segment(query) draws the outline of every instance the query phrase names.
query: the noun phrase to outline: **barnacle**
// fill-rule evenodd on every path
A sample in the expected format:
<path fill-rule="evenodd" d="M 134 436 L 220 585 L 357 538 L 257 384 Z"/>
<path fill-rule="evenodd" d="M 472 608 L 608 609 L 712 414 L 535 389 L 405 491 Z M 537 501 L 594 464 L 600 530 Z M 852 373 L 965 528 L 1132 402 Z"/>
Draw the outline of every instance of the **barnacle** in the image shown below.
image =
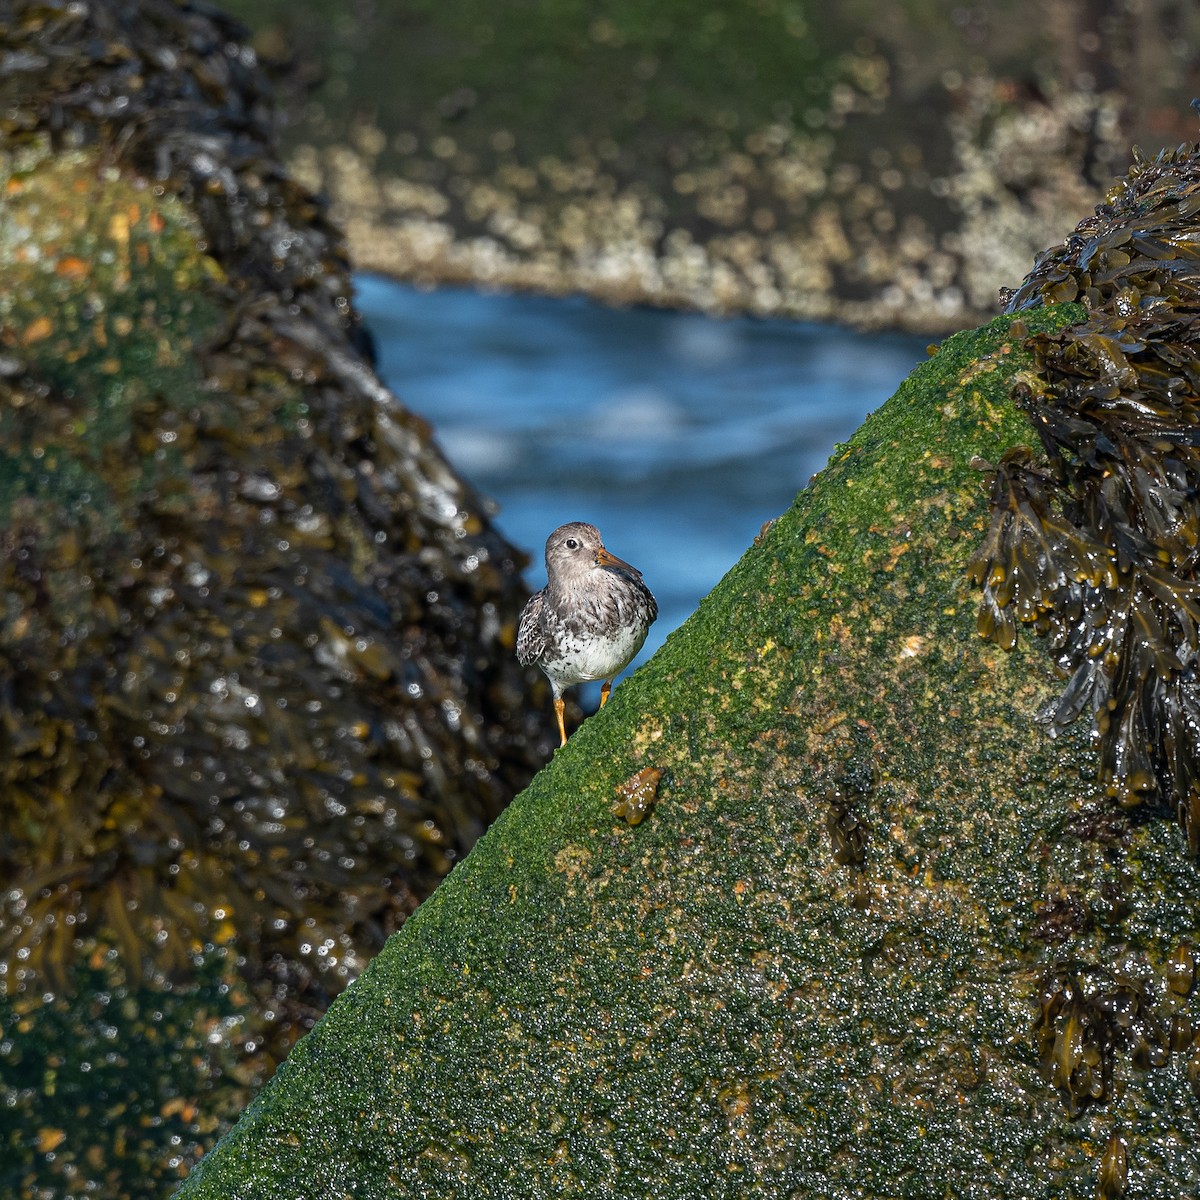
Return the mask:
<path fill-rule="evenodd" d="M 645 767 L 636 772 L 616 788 L 616 800 L 613 807 L 614 813 L 632 826 L 638 825 L 651 809 L 657 797 L 658 788 L 663 772 L 657 768 Z"/>
<path fill-rule="evenodd" d="M 1174 807 L 1193 854 L 1200 852 L 1200 501 L 1200 170 L 1200 148 L 1185 145 L 1150 162 L 1137 160 L 1129 176 L 1063 245 L 1047 253 L 1009 301 L 1009 312 L 1078 297 L 1090 310 L 1086 322 L 1028 339 L 1037 367 L 1012 393 L 1037 432 L 1042 455 L 1020 446 L 990 468 L 992 517 L 984 542 L 968 564 L 969 577 L 983 590 L 977 627 L 983 636 L 1011 649 L 1023 623 L 1043 635 L 1066 684 L 1041 715 L 1053 732 L 1086 714 L 1098 739 L 1099 777 L 1108 794 L 1127 807 L 1158 800 Z"/>

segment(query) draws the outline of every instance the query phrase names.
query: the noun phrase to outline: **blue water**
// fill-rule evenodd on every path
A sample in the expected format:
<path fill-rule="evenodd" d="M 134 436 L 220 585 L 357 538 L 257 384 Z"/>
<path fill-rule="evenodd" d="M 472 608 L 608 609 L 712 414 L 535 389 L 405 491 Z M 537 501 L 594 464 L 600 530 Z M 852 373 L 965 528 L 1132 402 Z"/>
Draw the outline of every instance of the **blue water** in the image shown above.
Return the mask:
<path fill-rule="evenodd" d="M 640 568 L 659 601 L 661 615 L 638 662 L 652 652 L 738 559 L 765 521 L 781 513 L 827 458 L 926 356 L 926 339 L 778 320 L 726 319 L 645 309 L 610 309 L 585 300 L 482 293 L 464 289 L 422 291 L 371 276 L 357 279 L 359 304 L 377 341 L 381 376 L 404 403 L 433 423 L 438 440 L 458 470 L 500 505 L 499 524 L 507 536 L 535 558 L 526 578 L 534 589 L 545 583 L 541 549 L 550 530 L 570 519 L 597 524 L 610 551 Z"/>

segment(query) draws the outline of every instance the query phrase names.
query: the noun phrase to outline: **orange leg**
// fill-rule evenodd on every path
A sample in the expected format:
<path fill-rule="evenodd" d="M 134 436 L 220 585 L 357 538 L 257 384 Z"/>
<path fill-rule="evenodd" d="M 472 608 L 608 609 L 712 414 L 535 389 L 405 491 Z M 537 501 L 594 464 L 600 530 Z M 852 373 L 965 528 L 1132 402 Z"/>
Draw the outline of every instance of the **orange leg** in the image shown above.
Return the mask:
<path fill-rule="evenodd" d="M 558 729 L 560 733 L 560 748 L 566 744 L 567 738 L 564 719 L 565 701 L 560 697 L 555 697 L 553 702 L 557 721 Z"/>
<path fill-rule="evenodd" d="M 608 700 L 613 684 L 612 680 L 607 680 L 602 683 L 600 702 L 601 709 Z"/>

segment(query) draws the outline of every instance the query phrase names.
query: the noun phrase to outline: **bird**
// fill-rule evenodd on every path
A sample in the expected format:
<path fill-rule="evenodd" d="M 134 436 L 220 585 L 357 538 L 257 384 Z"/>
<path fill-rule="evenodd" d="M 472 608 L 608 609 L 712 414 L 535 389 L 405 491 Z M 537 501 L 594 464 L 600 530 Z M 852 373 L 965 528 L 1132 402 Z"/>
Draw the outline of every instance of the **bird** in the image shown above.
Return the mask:
<path fill-rule="evenodd" d="M 572 521 L 553 530 L 545 545 L 547 585 L 528 600 L 518 622 L 517 657 L 522 666 L 537 665 L 550 680 L 561 746 L 566 744 L 563 691 L 580 682 L 602 680 L 600 706 L 606 704 L 614 679 L 637 655 L 658 612 L 657 604 L 639 570 L 608 552 L 595 525 Z"/>

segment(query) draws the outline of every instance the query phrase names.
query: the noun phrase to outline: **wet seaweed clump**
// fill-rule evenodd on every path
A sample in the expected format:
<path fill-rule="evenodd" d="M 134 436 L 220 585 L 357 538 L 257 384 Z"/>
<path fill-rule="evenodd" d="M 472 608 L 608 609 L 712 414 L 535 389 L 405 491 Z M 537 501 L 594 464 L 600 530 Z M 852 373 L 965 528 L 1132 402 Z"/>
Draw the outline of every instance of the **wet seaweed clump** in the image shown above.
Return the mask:
<path fill-rule="evenodd" d="M 865 863 L 868 838 L 868 829 L 854 811 L 852 802 L 845 796 L 840 788 L 832 786 L 826 789 L 824 796 L 826 803 L 826 828 L 830 838 L 831 849 L 834 862 L 841 866 L 848 866 L 861 870 Z"/>
<path fill-rule="evenodd" d="M 862 818 L 864 807 L 874 793 L 878 780 L 877 767 L 868 756 L 854 756 L 844 763 L 825 784 L 821 792 L 825 805 L 825 825 L 829 838 L 833 861 L 840 866 L 848 866 L 860 873 L 865 867 L 869 837 L 869 828 Z"/>
<path fill-rule="evenodd" d="M 1062 245 L 1046 253 L 1006 305 L 1011 313 L 1051 303 L 1080 302 L 1087 310 L 1079 324 L 1027 339 L 1036 361 L 1012 396 L 1029 417 L 1040 446 L 1013 448 L 991 470 L 991 523 L 968 573 L 982 591 L 979 632 L 1008 650 L 1023 623 L 1045 637 L 1066 686 L 1041 715 L 1052 733 L 1086 716 L 1098 741 L 1100 782 L 1124 806 L 1167 804 L 1177 813 L 1192 854 L 1200 852 L 1200 521 L 1200 147 L 1186 144 L 1149 162 L 1137 157 L 1131 171 Z"/>
<path fill-rule="evenodd" d="M 114 945 L 135 983 L 145 971 L 177 979 L 212 947 L 235 945 L 248 977 L 272 981 L 312 1017 L 431 890 L 541 763 L 535 681 L 511 661 L 523 558 L 492 526 L 487 503 L 448 467 L 426 426 L 380 385 L 365 351 L 342 243 L 319 202 L 279 166 L 271 100 L 241 28 L 209 6 L 146 0 L 140 3 L 19 3 L 2 17 L 6 63 L 0 75 L 0 265 L 0 677 L 0 986 L 17 995 L 67 990 L 74 961 Z"/>
<path fill-rule="evenodd" d="M 613 806 L 614 813 L 633 827 L 640 824 L 656 802 L 659 786 L 663 773 L 659 768 L 646 767 L 636 772 L 616 788 L 616 800 Z"/>
<path fill-rule="evenodd" d="M 1104 1102 L 1114 1096 L 1114 1073 L 1117 1054 L 1125 1054 L 1133 1068 L 1143 1070 L 1167 1066 L 1172 1051 L 1186 1048 L 1191 1042 L 1191 1024 L 1178 1010 L 1177 994 L 1163 988 L 1152 972 L 1120 971 L 1072 960 L 1059 962 L 1044 975 L 1039 988 L 1040 1012 L 1034 1027 L 1039 1059 L 1044 1077 L 1056 1088 L 1069 1117 L 1077 1117 L 1088 1105 Z"/>
<path fill-rule="evenodd" d="M 1050 944 L 1056 944 L 1068 941 L 1077 934 L 1086 931 L 1092 927 L 1094 920 L 1084 897 L 1077 890 L 1065 889 L 1059 893 L 1034 902 L 1035 921 L 1031 929 L 1032 936 Z"/>

